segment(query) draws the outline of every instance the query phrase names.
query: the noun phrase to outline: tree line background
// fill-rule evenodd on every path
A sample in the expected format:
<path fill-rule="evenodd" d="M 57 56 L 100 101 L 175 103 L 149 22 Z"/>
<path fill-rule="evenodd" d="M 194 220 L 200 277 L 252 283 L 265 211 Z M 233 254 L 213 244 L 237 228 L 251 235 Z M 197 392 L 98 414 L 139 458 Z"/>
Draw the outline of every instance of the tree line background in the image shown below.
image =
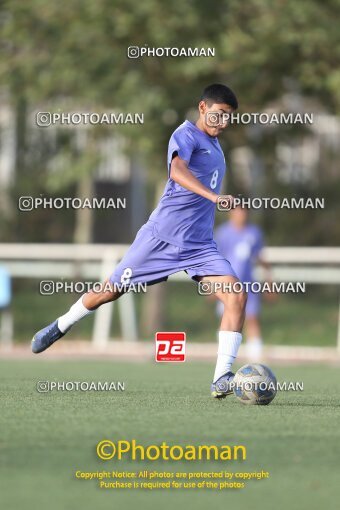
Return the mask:
<path fill-rule="evenodd" d="M 21 242 L 130 242 L 153 208 L 166 179 L 166 148 L 170 134 L 196 107 L 202 89 L 209 83 L 220 82 L 228 84 L 237 94 L 241 112 L 259 112 L 272 107 L 279 111 L 307 110 L 338 123 L 340 104 L 340 59 L 340 0 L 247 0 L 221 0 L 213 4 L 204 0 L 181 1 L 145 0 L 138 2 L 131 0 L 74 0 L 55 2 L 44 0 L 13 0 L 2 2 L 0 10 L 1 44 L 0 68 L 1 84 L 1 107 L 10 109 L 13 121 L 14 143 L 12 177 L 1 185 L 0 241 Z M 283 126 L 273 129 L 244 126 L 231 126 L 222 142 L 229 168 L 227 191 L 254 196 L 325 197 L 326 210 L 260 211 L 253 216 L 264 228 L 270 245 L 338 245 L 340 238 L 338 197 L 339 157 L 338 142 L 331 139 L 331 134 L 317 134 L 308 126 Z M 127 213 L 79 211 L 34 211 L 28 216 L 17 211 L 18 196 L 91 196 L 101 194 L 105 187 L 95 186 L 95 176 L 101 159 L 100 144 L 110 136 L 123 137 L 125 154 L 130 157 L 135 189 L 139 190 L 134 222 Z M 144 125 L 95 126 L 87 130 L 84 138 L 80 129 L 59 128 L 52 137 L 49 129 L 35 126 L 34 111 L 101 111 L 144 112 Z M 283 144 L 297 151 L 307 140 L 312 145 L 315 138 L 321 148 L 312 175 L 299 178 L 299 164 L 283 179 L 278 160 L 278 147 Z M 212 58 L 127 58 L 127 47 L 147 45 L 151 47 L 214 47 L 217 55 Z M 250 176 L 246 181 L 239 178 L 236 156 L 240 147 L 251 152 Z M 0 128 L 0 153 L 5 142 L 1 129 L 6 128 L 6 118 Z M 103 222 L 110 234 L 95 235 Z M 110 193 L 119 193 L 121 187 L 112 187 Z"/>

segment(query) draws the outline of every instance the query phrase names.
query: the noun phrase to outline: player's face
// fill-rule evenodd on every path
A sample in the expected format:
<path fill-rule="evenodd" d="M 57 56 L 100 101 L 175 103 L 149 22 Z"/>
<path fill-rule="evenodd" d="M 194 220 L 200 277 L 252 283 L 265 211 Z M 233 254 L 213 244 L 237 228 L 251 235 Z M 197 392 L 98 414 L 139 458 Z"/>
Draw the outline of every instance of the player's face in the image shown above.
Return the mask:
<path fill-rule="evenodd" d="M 229 123 L 228 116 L 234 111 L 232 107 L 227 104 L 220 103 L 216 103 L 210 106 L 209 107 L 205 101 L 201 101 L 199 104 L 200 122 L 202 128 L 209 136 L 214 137 L 218 136 L 225 130 Z"/>

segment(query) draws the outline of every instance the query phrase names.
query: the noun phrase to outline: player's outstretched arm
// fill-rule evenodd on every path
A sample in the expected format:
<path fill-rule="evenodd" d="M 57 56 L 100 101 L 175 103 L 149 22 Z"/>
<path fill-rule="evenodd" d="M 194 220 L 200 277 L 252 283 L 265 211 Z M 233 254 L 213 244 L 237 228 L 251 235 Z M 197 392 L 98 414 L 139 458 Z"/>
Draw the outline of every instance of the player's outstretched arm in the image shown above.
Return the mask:
<path fill-rule="evenodd" d="M 186 161 L 182 160 L 178 155 L 172 161 L 170 171 L 170 178 L 180 185 L 188 190 L 201 196 L 208 199 L 214 203 L 216 203 L 219 195 L 215 193 L 210 189 L 203 185 L 192 173 L 188 168 Z"/>

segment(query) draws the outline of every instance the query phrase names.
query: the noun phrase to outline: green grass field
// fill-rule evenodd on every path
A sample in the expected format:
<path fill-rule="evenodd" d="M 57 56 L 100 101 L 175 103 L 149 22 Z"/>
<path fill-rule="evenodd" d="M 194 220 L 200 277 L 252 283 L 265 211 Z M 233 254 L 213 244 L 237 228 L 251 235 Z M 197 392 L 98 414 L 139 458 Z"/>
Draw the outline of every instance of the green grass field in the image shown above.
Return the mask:
<path fill-rule="evenodd" d="M 1 397 L 0 428 L 0 494 L 1 508 L 11 510 L 47 508 L 51 510 L 131 508 L 154 509 L 224 509 L 228 508 L 247 509 L 304 509 L 337 508 L 340 491 L 338 475 L 340 447 L 339 369 L 323 367 L 273 367 L 279 381 L 304 381 L 304 391 L 280 393 L 269 407 L 243 406 L 232 396 L 221 402 L 209 397 L 209 383 L 213 366 L 201 363 L 167 364 L 142 363 L 138 364 L 78 361 L 47 361 L 40 358 L 29 361 L 0 361 Z M 74 473 L 77 469 L 84 471 L 110 470 L 205 471 L 270 471 L 269 480 L 250 481 L 243 490 L 160 490 L 150 491 L 100 490 L 97 481 L 75 480 Z M 247 448 L 247 461 L 161 462 L 102 461 L 96 457 L 95 446 L 101 439 L 133 439 L 143 444 L 160 444 L 163 440 L 170 444 L 244 444 Z M 54 392 L 41 394 L 36 391 L 36 383 L 43 380 L 54 381 L 125 381 L 126 392 Z"/>

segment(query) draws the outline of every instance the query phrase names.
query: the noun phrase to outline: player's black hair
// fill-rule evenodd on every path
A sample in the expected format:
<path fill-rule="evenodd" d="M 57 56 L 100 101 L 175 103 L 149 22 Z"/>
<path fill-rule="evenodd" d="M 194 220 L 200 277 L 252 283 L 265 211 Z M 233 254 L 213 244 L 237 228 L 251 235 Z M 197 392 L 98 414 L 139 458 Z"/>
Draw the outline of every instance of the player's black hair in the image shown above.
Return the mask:
<path fill-rule="evenodd" d="M 222 84 L 213 84 L 206 87 L 203 92 L 201 97 L 201 101 L 205 101 L 210 107 L 213 103 L 220 104 L 224 103 L 230 106 L 234 109 L 238 109 L 238 102 L 236 96 L 232 90 L 228 87 Z"/>

